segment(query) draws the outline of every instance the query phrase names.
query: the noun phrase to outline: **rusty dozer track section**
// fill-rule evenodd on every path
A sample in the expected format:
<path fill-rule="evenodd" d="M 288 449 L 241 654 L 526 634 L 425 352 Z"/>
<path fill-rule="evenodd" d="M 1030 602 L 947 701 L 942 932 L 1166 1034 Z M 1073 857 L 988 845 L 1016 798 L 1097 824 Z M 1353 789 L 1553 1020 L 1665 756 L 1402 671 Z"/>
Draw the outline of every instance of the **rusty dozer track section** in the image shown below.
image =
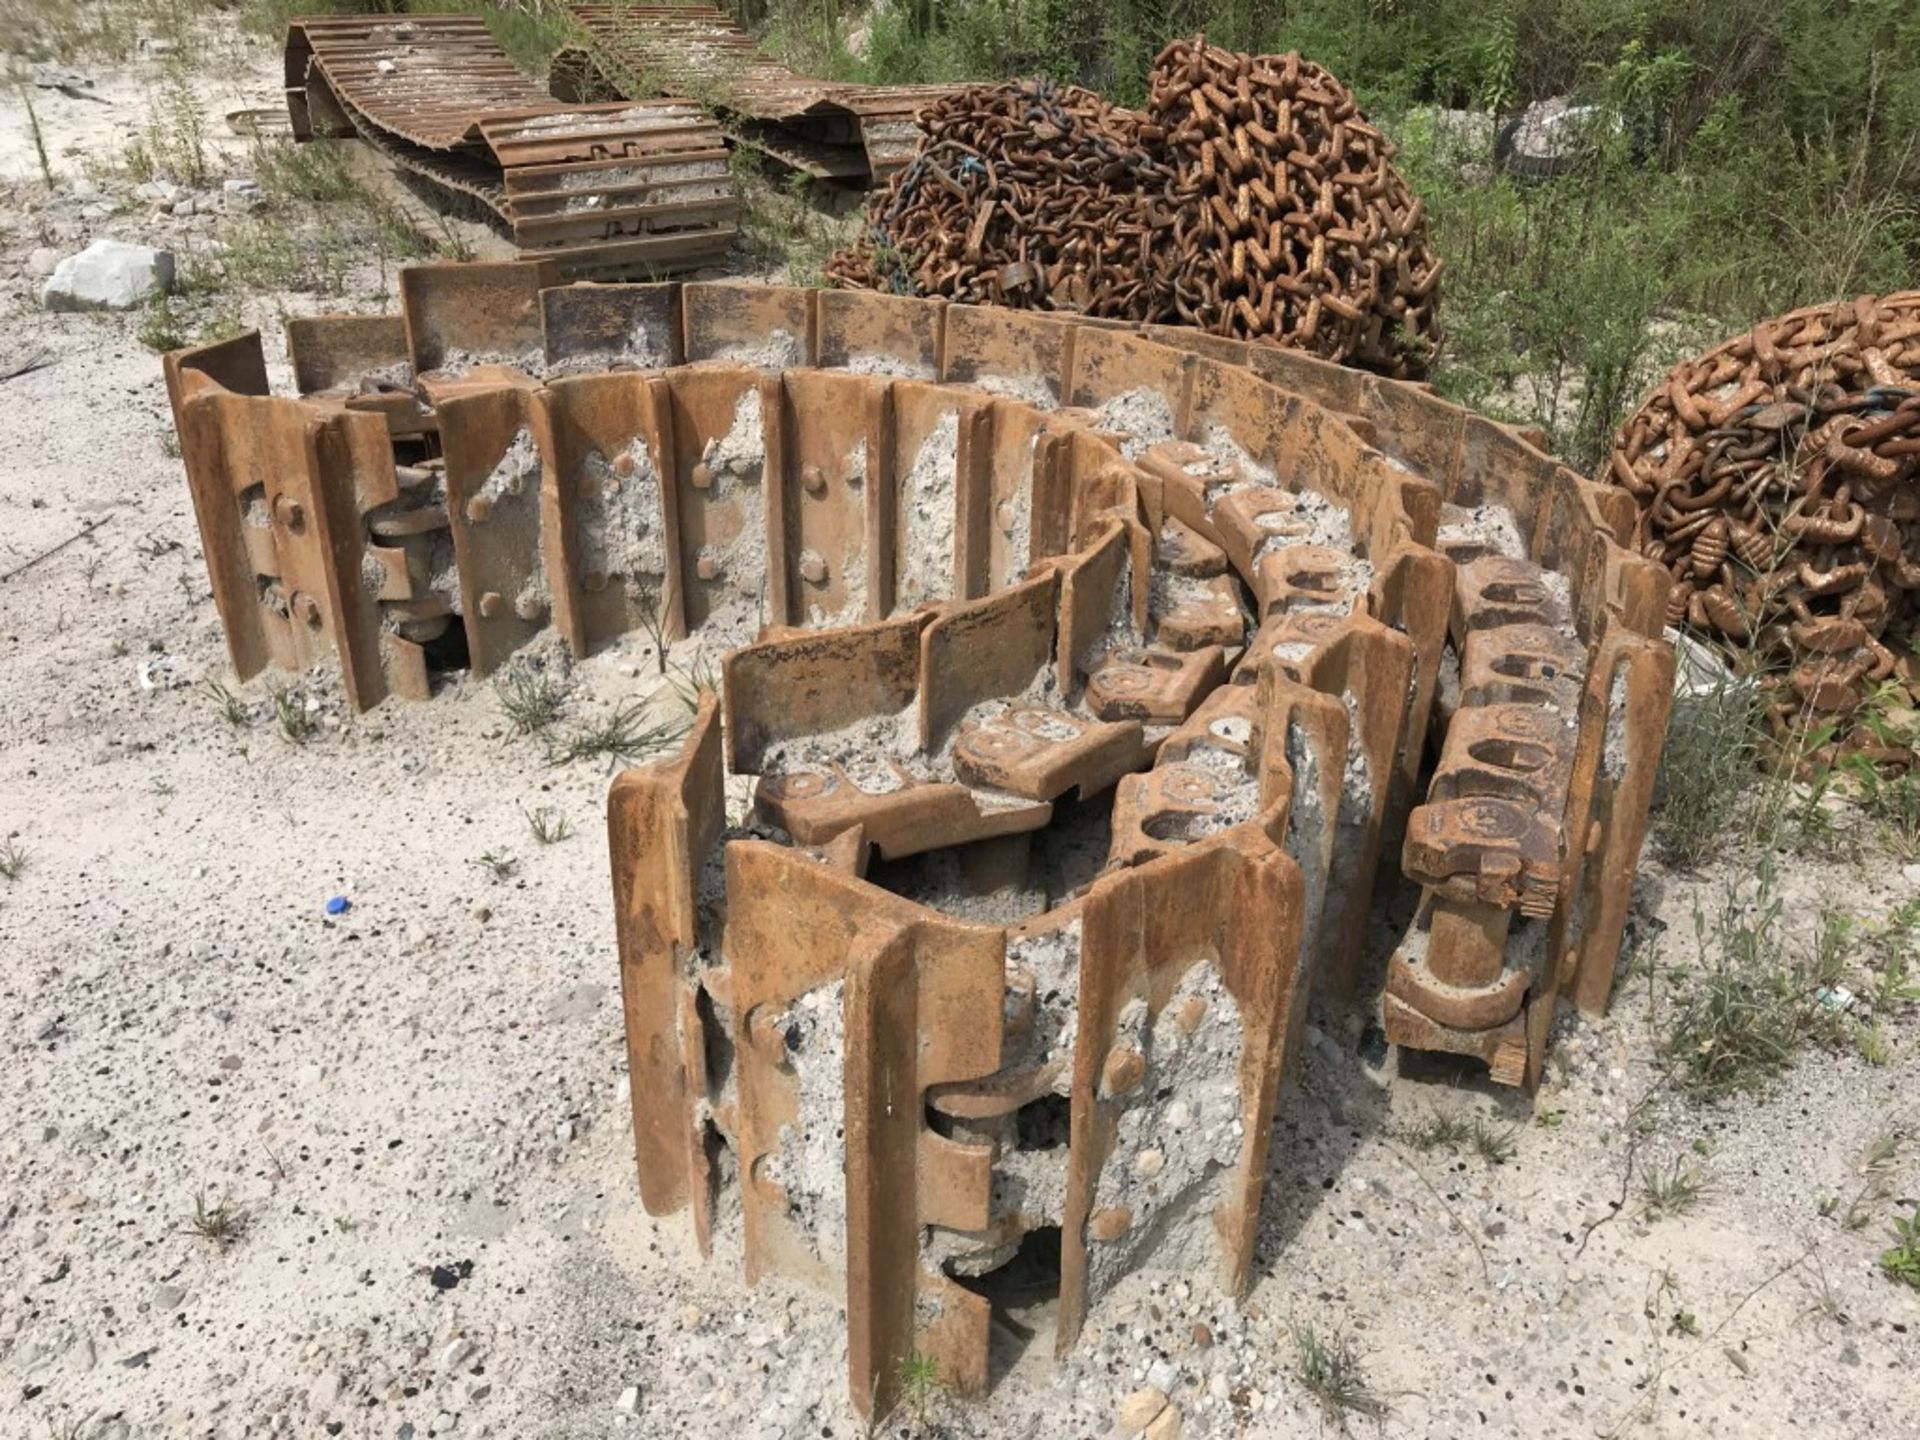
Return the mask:
<path fill-rule="evenodd" d="M 552 259 L 574 278 L 650 278 L 721 261 L 733 243 L 738 206 L 723 136 L 712 118 L 688 100 L 670 98 L 596 105 L 567 104 L 553 99 L 514 66 L 476 15 L 306 17 L 289 21 L 284 74 L 295 139 L 358 136 L 414 175 L 481 204 L 508 232 L 523 259 Z"/>
<path fill-rule="evenodd" d="M 173 354 L 166 367 L 217 600 L 241 674 L 337 652 L 354 705 L 426 691 L 428 648 L 458 626 L 477 674 L 553 627 L 576 653 L 648 623 L 725 648 L 722 694 L 704 696 L 679 754 L 614 780 L 608 822 L 642 1200 L 653 1214 L 688 1213 L 700 1250 L 817 1288 L 846 1306 L 851 1404 L 865 1414 L 892 1406 L 906 1354 L 932 1354 L 955 1393 L 986 1388 L 997 1280 L 1013 1264 L 1051 1263 L 1059 1280 L 1055 1349 L 1066 1350 L 1121 1275 L 1147 1264 L 1213 1272 L 1228 1294 L 1247 1284 L 1281 1081 L 1316 985 L 1330 1001 L 1367 1000 L 1397 1045 L 1480 1057 L 1498 1082 L 1536 1085 L 1560 996 L 1595 1014 L 1607 1005 L 1672 688 L 1665 572 L 1630 549 L 1632 499 L 1563 469 L 1511 431 L 1411 387 L 1263 345 L 907 298 L 743 284 L 561 286 L 539 265 L 414 267 L 397 317 L 301 319 L 289 329 L 299 397 L 270 397 L 257 335 Z M 1364 964 L 1378 881 L 1418 889 L 1418 908 L 1380 975 Z M 753 796 L 743 827 L 728 828 L 729 791 Z"/>
<path fill-rule="evenodd" d="M 699 95 L 725 112 L 745 143 L 814 178 L 863 186 L 884 181 L 911 159 L 918 140 L 913 117 L 922 106 L 953 91 L 953 86 L 874 86 L 833 83 L 799 75 L 767 54 L 723 11 L 713 5 L 568 4 L 566 8 L 585 38 L 554 57 L 555 92 L 581 101 L 669 91 Z"/>

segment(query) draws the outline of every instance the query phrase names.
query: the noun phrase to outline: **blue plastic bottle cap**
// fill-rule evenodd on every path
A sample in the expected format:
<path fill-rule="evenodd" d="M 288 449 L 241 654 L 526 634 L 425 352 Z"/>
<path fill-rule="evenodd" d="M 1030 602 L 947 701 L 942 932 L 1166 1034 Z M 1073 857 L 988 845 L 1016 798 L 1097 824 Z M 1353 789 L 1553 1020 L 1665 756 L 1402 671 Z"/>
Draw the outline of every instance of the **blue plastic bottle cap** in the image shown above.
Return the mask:
<path fill-rule="evenodd" d="M 341 895 L 337 895 L 328 899 L 325 905 L 325 910 L 328 915 L 335 916 L 343 914 L 351 908 L 351 903 L 347 897 Z"/>

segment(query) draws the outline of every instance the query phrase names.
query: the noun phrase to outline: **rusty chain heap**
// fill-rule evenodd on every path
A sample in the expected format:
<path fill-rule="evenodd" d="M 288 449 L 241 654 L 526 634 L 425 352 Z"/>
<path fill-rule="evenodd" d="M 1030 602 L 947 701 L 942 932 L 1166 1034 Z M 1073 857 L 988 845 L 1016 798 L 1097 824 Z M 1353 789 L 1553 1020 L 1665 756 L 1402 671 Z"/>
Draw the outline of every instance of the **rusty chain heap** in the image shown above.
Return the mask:
<path fill-rule="evenodd" d="M 871 202 L 866 236 L 834 257 L 827 272 L 838 284 L 1147 322 L 1187 324 L 1221 336 L 1272 341 L 1402 378 L 1421 376 L 1439 339 L 1434 300 L 1442 264 L 1429 245 L 1423 207 L 1391 164 L 1393 148 L 1332 74 L 1297 55 L 1255 56 L 1209 47 L 1203 40 L 1170 44 L 1155 61 L 1147 110 L 1128 112 L 1085 91 L 1026 81 L 959 92 L 920 113 L 923 143 L 915 159 Z"/>
<path fill-rule="evenodd" d="M 935 102 L 917 117 L 923 139 L 910 164 L 871 200 L 867 239 L 833 257 L 827 273 L 848 288 L 879 289 L 1024 308 L 1059 308 L 1110 318 L 1137 319 L 1168 313 L 1176 257 L 1150 243 L 1177 204 L 1175 172 L 1142 144 L 1142 117 L 1112 106 L 1092 92 L 1042 80 L 962 90 Z"/>
<path fill-rule="evenodd" d="M 1905 764 L 1912 750 L 1856 724 L 1863 702 L 1890 681 L 1913 696 L 1920 688 L 1913 647 L 1920 610 L 1920 314 L 1920 290 L 1800 309 L 1764 323 L 1680 365 L 1615 436 L 1606 477 L 1631 491 L 1642 509 L 1636 539 L 1643 553 L 1667 566 L 1675 581 L 1667 619 L 1730 643 L 1767 682 L 1769 720 L 1776 738 L 1797 748 L 1813 736 L 1813 764 L 1856 752 L 1881 765 Z"/>

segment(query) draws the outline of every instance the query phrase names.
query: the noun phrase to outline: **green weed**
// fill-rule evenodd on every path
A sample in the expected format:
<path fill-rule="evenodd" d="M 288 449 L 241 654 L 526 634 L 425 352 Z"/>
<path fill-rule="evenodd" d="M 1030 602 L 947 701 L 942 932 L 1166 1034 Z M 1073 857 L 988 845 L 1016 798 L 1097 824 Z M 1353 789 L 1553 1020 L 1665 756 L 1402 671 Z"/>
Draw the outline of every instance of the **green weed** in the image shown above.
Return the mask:
<path fill-rule="evenodd" d="M 924 1433 L 945 1390 L 940 1377 L 937 1357 L 914 1350 L 902 1358 L 899 1365 L 899 1377 L 903 1403 L 909 1413 L 918 1432 Z"/>
<path fill-rule="evenodd" d="M 1329 1337 L 1322 1337 L 1312 1325 L 1302 1322 L 1291 1327 L 1296 1349 L 1294 1374 L 1304 1388 L 1315 1397 L 1329 1417 L 1341 1424 L 1349 1414 L 1371 1419 L 1385 1419 L 1390 1407 L 1372 1389 L 1365 1375 L 1362 1359 L 1352 1341 L 1338 1330 Z"/>
<path fill-rule="evenodd" d="M 1409 1146 L 1424 1152 L 1439 1150 L 1458 1151 L 1470 1138 L 1472 1127 L 1464 1117 L 1434 1107 L 1427 1118 L 1400 1129 L 1396 1136 Z"/>
<path fill-rule="evenodd" d="M 250 713 L 246 705 L 225 686 L 216 680 L 208 679 L 203 683 L 220 717 L 232 728 L 241 728 L 250 724 Z"/>
<path fill-rule="evenodd" d="M 1849 1231 L 1862 1229 L 1871 1222 L 1878 1206 L 1891 1197 L 1893 1172 L 1906 1140 L 1905 1131 L 1896 1126 L 1878 1134 L 1866 1150 L 1858 1167 L 1861 1183 L 1842 1211 L 1838 1195 L 1822 1200 L 1820 1212 L 1824 1218 L 1838 1218 Z"/>
<path fill-rule="evenodd" d="M 306 704 L 306 697 L 296 689 L 275 689 L 271 696 L 275 725 L 284 739 L 295 745 L 304 745 L 315 733 L 315 721 Z"/>
<path fill-rule="evenodd" d="M 1643 1214 L 1650 1218 L 1683 1215 L 1695 1209 L 1707 1191 L 1707 1183 L 1702 1167 L 1675 1158 L 1665 1169 L 1651 1169 L 1646 1174 L 1642 1186 Z"/>
<path fill-rule="evenodd" d="M 669 686 L 677 699 L 690 714 L 697 714 L 702 695 L 720 695 L 722 688 L 722 675 L 703 651 L 696 654 L 687 666 L 668 666 Z"/>
<path fill-rule="evenodd" d="M 1759 716 L 1752 686 L 1728 679 L 1708 694 L 1674 704 L 1655 784 L 1653 838 L 1655 851 L 1666 864 L 1684 870 L 1694 870 L 1711 858 L 1740 830 L 1736 819 L 1754 775 Z"/>
<path fill-rule="evenodd" d="M 1395 1137 L 1412 1148 L 1425 1152 L 1442 1150 L 1457 1154 L 1472 1152 L 1490 1165 L 1504 1164 L 1517 1154 L 1514 1127 L 1496 1125 L 1479 1116 L 1469 1118 L 1442 1110 L 1436 1105 L 1425 1119 L 1399 1129 Z"/>
<path fill-rule="evenodd" d="M 183 348 L 191 343 L 172 302 L 165 293 L 155 295 L 148 305 L 141 323 L 136 332 L 136 337 L 143 346 L 158 353 L 165 353 Z"/>
<path fill-rule="evenodd" d="M 1476 1116 L 1472 1126 L 1471 1140 L 1475 1153 L 1489 1165 L 1504 1165 L 1518 1153 L 1513 1128 L 1495 1126 Z"/>
<path fill-rule="evenodd" d="M 686 733 L 685 721 L 654 722 L 648 719 L 646 702 L 631 700 L 622 702 L 600 720 L 587 722 L 566 736 L 550 741 L 546 758 L 548 765 L 559 766 L 581 760 L 605 758 L 613 765 L 639 763 L 665 752 Z"/>
<path fill-rule="evenodd" d="M 516 734 L 531 735 L 544 732 L 565 712 L 568 691 L 563 683 L 547 673 L 513 665 L 495 683 L 494 688 L 499 706 Z"/>
<path fill-rule="evenodd" d="M 1889 1277 L 1916 1289 L 1920 1289 L 1920 1204 L 1916 1204 L 1913 1215 L 1906 1218 L 1895 1218 L 1892 1228 L 1896 1243 L 1880 1256 L 1880 1267 Z"/>
<path fill-rule="evenodd" d="M 516 857 L 510 854 L 488 851 L 470 863 L 487 874 L 492 881 L 497 884 L 506 882 L 517 871 L 519 863 Z"/>
<path fill-rule="evenodd" d="M 1808 1042 L 1837 1040 L 1844 1020 L 1820 999 L 1821 983 L 1814 968 L 1792 961 L 1783 927 L 1783 903 L 1776 886 L 1773 858 L 1763 854 L 1751 893 L 1730 885 L 1712 911 L 1695 902 L 1694 933 L 1700 964 L 1686 979 L 1662 1046 L 1684 1090 L 1706 1099 L 1761 1088 L 1785 1070 Z"/>
<path fill-rule="evenodd" d="M 243 1234 L 249 1221 L 248 1212 L 236 1206 L 224 1195 L 216 1202 L 210 1202 L 204 1190 L 195 1195 L 193 1210 L 186 1218 L 186 1226 L 195 1234 L 221 1248 L 229 1246 Z"/>
<path fill-rule="evenodd" d="M 346 141 L 311 141 L 297 144 L 289 136 L 254 136 L 249 145 L 249 170 L 270 205 L 324 204 L 363 199 L 363 191 L 351 173 Z"/>
<path fill-rule="evenodd" d="M 163 70 L 160 84 L 150 97 L 146 124 L 138 142 L 153 171 L 189 188 L 203 188 L 213 179 L 211 141 L 201 101 L 192 88 L 191 74 L 183 58 L 170 57 Z"/>

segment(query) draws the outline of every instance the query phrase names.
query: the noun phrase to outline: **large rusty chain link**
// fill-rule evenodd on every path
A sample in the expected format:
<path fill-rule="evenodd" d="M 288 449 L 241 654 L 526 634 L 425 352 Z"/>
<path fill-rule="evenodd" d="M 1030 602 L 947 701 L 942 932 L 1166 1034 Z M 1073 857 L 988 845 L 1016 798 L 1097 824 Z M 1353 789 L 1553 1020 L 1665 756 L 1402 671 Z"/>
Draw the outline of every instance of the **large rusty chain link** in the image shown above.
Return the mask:
<path fill-rule="evenodd" d="M 1330 73 L 1298 56 L 1251 56 L 1194 42 L 1173 43 L 1156 59 L 1145 112 L 1117 108 L 1088 92 L 1039 81 L 969 89 L 938 101 L 918 117 L 924 138 L 917 156 L 872 202 L 863 239 L 833 258 L 827 273 L 843 285 L 1150 322 L 1182 323 L 1232 337 L 1273 341 L 1401 377 L 1422 375 L 1437 343 L 1436 286 L 1442 266 L 1429 246 L 1423 208 L 1390 163 L 1394 150 Z"/>
<path fill-rule="evenodd" d="M 1732 642 L 1766 680 L 1770 724 L 1783 743 L 1831 728 L 1833 739 L 1810 758 L 1827 764 L 1843 753 L 1863 753 L 1880 765 L 1906 765 L 1913 755 L 1853 723 L 1865 699 L 1890 680 L 1915 693 L 1920 680 L 1912 649 L 1920 610 L 1920 313 L 1920 290 L 1804 308 L 1761 324 L 1678 366 L 1616 434 L 1605 476 L 1633 493 L 1641 508 L 1635 540 L 1644 554 L 1665 564 L 1674 578 L 1668 620 Z"/>

